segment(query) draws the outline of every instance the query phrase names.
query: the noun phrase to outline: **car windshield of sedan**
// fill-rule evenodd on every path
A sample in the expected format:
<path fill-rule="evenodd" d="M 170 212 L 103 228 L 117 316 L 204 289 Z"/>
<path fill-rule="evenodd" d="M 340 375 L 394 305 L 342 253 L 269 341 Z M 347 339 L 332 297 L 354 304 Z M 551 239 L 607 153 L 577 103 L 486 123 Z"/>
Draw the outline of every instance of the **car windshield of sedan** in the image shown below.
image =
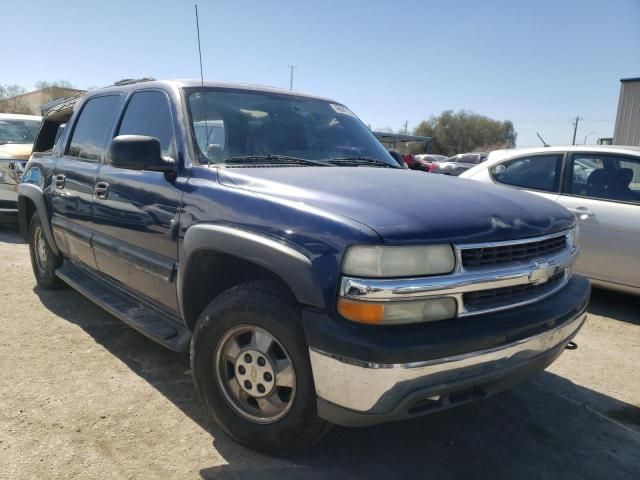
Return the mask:
<path fill-rule="evenodd" d="M 34 142 L 40 123 L 39 121 L 33 120 L 11 119 L 0 119 L 0 144 L 6 144 L 10 143 L 15 144 L 28 144 Z"/>
<path fill-rule="evenodd" d="M 210 88 L 205 87 L 204 94 L 201 88 L 186 89 L 194 144 L 202 163 L 263 163 L 267 161 L 318 164 L 397 167 L 392 157 L 361 121 L 345 106 L 327 101 L 286 94 Z"/>

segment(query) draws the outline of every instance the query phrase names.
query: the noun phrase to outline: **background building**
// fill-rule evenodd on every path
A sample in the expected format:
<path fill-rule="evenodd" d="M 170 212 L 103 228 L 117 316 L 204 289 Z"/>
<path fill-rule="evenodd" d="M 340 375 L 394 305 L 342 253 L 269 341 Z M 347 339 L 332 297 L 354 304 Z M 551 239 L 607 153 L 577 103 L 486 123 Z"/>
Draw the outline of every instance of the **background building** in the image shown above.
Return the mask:
<path fill-rule="evenodd" d="M 640 146 L 640 77 L 633 78 L 621 79 L 621 87 L 613 139 L 613 144 L 618 145 L 629 145 Z"/>
<path fill-rule="evenodd" d="M 3 99 L 0 105 L 0 111 L 10 113 L 22 113 L 40 115 L 41 111 L 41 106 L 58 99 L 65 98 L 76 95 L 85 91 L 79 89 L 55 86 L 51 86 Z"/>

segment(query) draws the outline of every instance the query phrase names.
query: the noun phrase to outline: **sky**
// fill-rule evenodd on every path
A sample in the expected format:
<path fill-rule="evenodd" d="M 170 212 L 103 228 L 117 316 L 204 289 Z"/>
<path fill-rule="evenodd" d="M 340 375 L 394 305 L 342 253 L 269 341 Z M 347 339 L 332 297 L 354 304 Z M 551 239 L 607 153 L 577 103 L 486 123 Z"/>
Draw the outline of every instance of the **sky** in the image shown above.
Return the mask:
<path fill-rule="evenodd" d="M 640 0 L 537 0 L 533 1 L 329 0 L 198 0 L 204 70 L 206 80 L 249 83 L 289 88 L 289 64 L 295 64 L 294 90 L 329 97 L 343 103 L 374 128 L 413 129 L 421 121 L 446 110 L 468 110 L 500 120 L 511 119 L 518 134 L 518 147 L 540 145 L 536 131 L 550 144 L 570 144 L 573 128 L 570 119 L 581 116 L 576 139 L 579 143 L 613 135 L 621 78 L 640 77 Z M 0 65 L 0 84 L 17 84 L 31 90 L 36 80 L 67 80 L 79 88 L 107 85 L 121 78 L 200 78 L 193 1 L 173 0 L 64 1 L 0 0 L 0 45 L 4 45 Z"/>

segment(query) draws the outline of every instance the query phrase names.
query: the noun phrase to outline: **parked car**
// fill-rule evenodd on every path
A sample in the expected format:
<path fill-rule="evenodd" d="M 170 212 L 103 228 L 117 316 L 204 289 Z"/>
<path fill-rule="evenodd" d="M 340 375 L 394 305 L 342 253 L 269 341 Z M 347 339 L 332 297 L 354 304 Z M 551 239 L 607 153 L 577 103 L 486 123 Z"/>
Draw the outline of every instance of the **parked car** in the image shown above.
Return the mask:
<path fill-rule="evenodd" d="M 373 134 L 389 151 L 398 164 L 405 168 L 425 171 L 429 164 L 420 160 L 416 160 L 414 155 L 408 154 L 402 154 L 398 152 L 399 145 L 405 145 L 402 149 L 406 151 L 407 149 L 406 145 L 410 144 L 417 147 L 428 150 L 431 141 L 430 137 L 376 131 L 372 131 Z"/>
<path fill-rule="evenodd" d="M 208 410 L 230 436 L 254 449 L 283 455 L 315 443 L 333 424 L 356 426 L 408 419 L 486 397 L 535 375 L 556 359 L 583 325 L 590 289 L 588 281 L 571 273 L 578 250 L 574 215 L 552 202 L 509 189 L 499 189 L 472 182 L 461 190 L 458 181 L 400 169 L 379 141 L 348 108 L 334 101 L 271 88 L 195 81 L 150 81 L 95 90 L 66 109 L 56 107 L 46 116 L 19 188 L 20 229 L 29 244 L 34 274 L 41 289 L 55 288 L 64 282 L 150 338 L 174 350 L 190 353 L 193 381 Z M 208 120 L 216 121 L 216 149 L 198 129 Z M 69 122 L 56 143 L 54 131 Z"/>
<path fill-rule="evenodd" d="M 433 162 L 437 162 L 445 160 L 447 157 L 442 155 L 430 154 L 416 154 L 418 155 L 413 155 L 414 167 L 411 169 L 425 171 L 429 171 L 430 168 Z"/>
<path fill-rule="evenodd" d="M 445 159 L 441 161 L 437 161 L 432 163 L 428 171 L 431 173 L 436 173 L 453 176 L 457 176 L 478 164 L 479 164 L 486 160 L 488 154 L 484 153 L 469 153 L 465 154 L 459 154 Z"/>
<path fill-rule="evenodd" d="M 577 272 L 588 277 L 595 285 L 621 291 L 640 294 L 640 169 L 640 147 L 616 146 L 589 147 L 581 146 L 561 146 L 497 151 L 491 153 L 488 160 L 461 175 L 472 180 L 508 185 L 527 190 L 557 202 L 576 214 L 579 220 L 581 241 L 583 251 L 575 267 Z"/>
<path fill-rule="evenodd" d="M 31 153 L 33 143 L 41 121 L 39 116 L 0 113 L 0 223 L 17 222 L 17 188 L 22 170 Z"/>

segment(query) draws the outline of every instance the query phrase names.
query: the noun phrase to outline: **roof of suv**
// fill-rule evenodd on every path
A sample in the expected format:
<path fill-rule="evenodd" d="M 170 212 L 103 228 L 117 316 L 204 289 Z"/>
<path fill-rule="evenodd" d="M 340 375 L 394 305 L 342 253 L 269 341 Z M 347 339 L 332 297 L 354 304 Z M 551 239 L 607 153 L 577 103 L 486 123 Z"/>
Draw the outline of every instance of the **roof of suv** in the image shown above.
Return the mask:
<path fill-rule="evenodd" d="M 204 87 L 219 88 L 225 89 L 242 90 L 249 92 L 254 92 L 275 93 L 279 94 L 333 102 L 338 103 L 330 99 L 322 97 L 294 91 L 279 88 L 257 85 L 238 83 L 232 83 L 205 81 L 203 83 L 199 80 L 191 79 L 181 79 L 177 80 L 148 80 L 134 81 L 118 85 L 113 85 L 93 90 L 88 93 L 90 95 L 99 91 L 110 90 L 115 90 L 119 91 L 142 88 L 166 86 L 181 88 L 194 87 L 201 87 L 204 83 Z"/>

